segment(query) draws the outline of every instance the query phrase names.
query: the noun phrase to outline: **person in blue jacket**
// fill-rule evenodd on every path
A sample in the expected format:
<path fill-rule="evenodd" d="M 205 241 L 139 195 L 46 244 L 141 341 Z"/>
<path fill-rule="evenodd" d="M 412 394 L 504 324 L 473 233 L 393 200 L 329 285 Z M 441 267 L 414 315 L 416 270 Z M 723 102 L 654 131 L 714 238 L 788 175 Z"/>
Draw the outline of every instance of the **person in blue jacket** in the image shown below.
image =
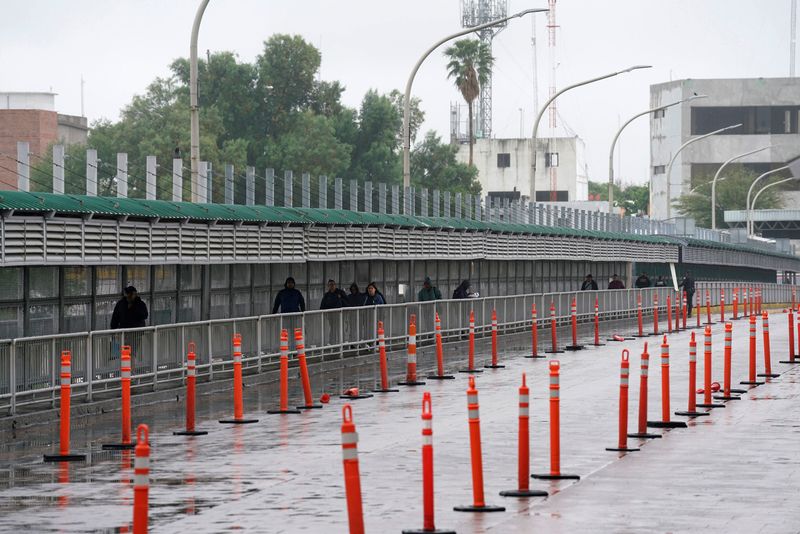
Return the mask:
<path fill-rule="evenodd" d="M 284 289 L 277 294 L 274 304 L 272 312 L 274 314 L 278 313 L 279 308 L 281 313 L 289 313 L 304 312 L 306 308 L 304 299 L 300 291 L 295 288 L 295 281 L 293 277 L 288 277 L 285 282 Z"/>

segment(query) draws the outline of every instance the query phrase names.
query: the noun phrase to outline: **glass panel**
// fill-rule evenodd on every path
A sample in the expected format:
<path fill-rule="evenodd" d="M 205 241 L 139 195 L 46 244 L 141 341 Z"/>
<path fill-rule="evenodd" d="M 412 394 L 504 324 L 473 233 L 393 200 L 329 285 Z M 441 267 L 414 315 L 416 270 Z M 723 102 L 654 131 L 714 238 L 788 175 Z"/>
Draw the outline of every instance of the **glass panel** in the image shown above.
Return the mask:
<path fill-rule="evenodd" d="M 30 336 L 57 334 L 58 326 L 57 306 L 48 304 L 46 305 L 34 305 L 30 306 L 28 311 L 29 315 L 30 331 L 25 333 Z"/>
<path fill-rule="evenodd" d="M 233 267 L 233 281 L 234 287 L 250 287 L 250 277 L 251 273 L 249 264 L 234 264 Z"/>
<path fill-rule="evenodd" d="M 268 265 L 264 264 L 254 264 L 253 269 L 254 285 L 257 287 L 262 287 L 269 286 L 269 276 Z"/>
<path fill-rule="evenodd" d="M 87 296 L 91 294 L 91 269 L 88 267 L 64 267 L 64 284 L 63 293 L 65 297 L 80 296 Z"/>
<path fill-rule="evenodd" d="M 253 303 L 254 308 L 253 310 L 253 314 L 269 314 L 271 311 L 271 307 L 273 303 L 270 298 L 270 294 L 268 290 L 254 290 Z"/>
<path fill-rule="evenodd" d="M 225 293 L 216 293 L 210 295 L 210 318 L 213 319 L 227 318 L 230 316 L 229 303 L 229 294 Z"/>
<path fill-rule="evenodd" d="M 249 292 L 238 292 L 234 294 L 233 309 L 233 317 L 245 317 L 251 315 L 250 308 L 251 310 L 251 301 Z"/>
<path fill-rule="evenodd" d="M 110 328 L 110 322 L 113 311 L 114 308 L 118 299 L 112 299 L 111 298 L 101 299 L 97 298 L 95 306 L 95 328 L 98 330 L 106 330 Z"/>
<path fill-rule="evenodd" d="M 211 289 L 226 289 L 230 287 L 229 278 L 229 265 L 210 265 L 211 273 L 210 272 L 211 283 Z"/>
<path fill-rule="evenodd" d="M 23 297 L 22 268 L 18 267 L 13 267 L 11 268 L 0 268 L 0 300 L 21 300 Z"/>
<path fill-rule="evenodd" d="M 154 265 L 155 291 L 170 291 L 176 289 L 176 265 Z"/>
<path fill-rule="evenodd" d="M 17 337 L 23 335 L 23 319 L 22 306 L 2 306 L 0 309 L 0 339 L 5 339 Z"/>
<path fill-rule="evenodd" d="M 29 270 L 30 275 L 29 288 L 29 294 L 30 298 L 56 298 L 58 295 L 58 268 L 54 267 L 31 267 Z"/>
<path fill-rule="evenodd" d="M 180 298 L 180 307 L 178 311 L 179 315 L 179 321 L 186 322 L 197 321 L 201 320 L 201 296 L 198 294 L 182 294 Z"/>
<path fill-rule="evenodd" d="M 134 286 L 139 293 L 146 293 L 150 291 L 150 266 L 132 266 L 126 268 L 126 279 L 124 282 L 124 287 Z"/>
<path fill-rule="evenodd" d="M 62 331 L 66 333 L 73 332 L 89 331 L 90 327 L 90 305 L 87 301 L 83 303 L 68 304 L 63 307 L 64 327 Z"/>
<path fill-rule="evenodd" d="M 181 272 L 181 290 L 199 290 L 202 286 L 202 267 L 199 265 L 180 265 Z"/>
<path fill-rule="evenodd" d="M 169 295 L 171 296 L 161 296 L 154 298 L 152 305 L 150 309 L 149 321 L 151 325 L 167 324 L 175 322 L 175 296 Z"/>
<path fill-rule="evenodd" d="M 119 269 L 115 266 L 98 266 L 96 269 L 96 293 L 99 295 L 119 295 L 122 291 L 119 281 Z"/>

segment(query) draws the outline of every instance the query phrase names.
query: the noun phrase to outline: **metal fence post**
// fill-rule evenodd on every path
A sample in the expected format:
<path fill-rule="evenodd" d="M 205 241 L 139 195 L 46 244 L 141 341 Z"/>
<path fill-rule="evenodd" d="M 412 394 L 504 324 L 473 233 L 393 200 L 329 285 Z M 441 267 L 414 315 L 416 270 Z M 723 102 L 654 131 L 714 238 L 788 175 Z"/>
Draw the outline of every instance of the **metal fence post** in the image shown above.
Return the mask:
<path fill-rule="evenodd" d="M 310 173 L 303 173 L 301 177 L 301 200 L 303 208 L 311 208 L 310 179 Z"/>
<path fill-rule="evenodd" d="M 157 341 L 158 327 L 154 327 L 152 337 L 152 341 L 151 345 L 152 347 L 153 369 L 153 379 L 152 390 L 156 391 L 157 387 L 158 377 L 158 355 L 157 350 L 158 346 Z"/>
<path fill-rule="evenodd" d="M 327 209 L 328 205 L 327 194 L 328 196 L 327 176 L 323 175 L 319 177 L 318 192 L 318 208 Z"/>
<path fill-rule="evenodd" d="M 349 210 L 357 212 L 359 211 L 358 200 L 358 180 L 350 180 L 350 186 L 349 184 L 350 191 Z"/>
<path fill-rule="evenodd" d="M 283 207 L 293 207 L 293 171 L 289 170 L 284 172 L 284 200 Z"/>
<path fill-rule="evenodd" d="M 438 189 L 434 189 L 433 194 L 432 217 L 440 217 L 440 192 Z"/>
<path fill-rule="evenodd" d="M 379 213 L 383 214 L 387 214 L 386 198 L 387 194 L 386 183 L 380 182 L 378 185 L 378 197 Z"/>
<path fill-rule="evenodd" d="M 366 181 L 364 187 L 364 211 L 368 213 L 373 213 L 373 190 L 371 181 Z"/>
<path fill-rule="evenodd" d="M 94 377 L 93 352 L 93 333 L 89 332 L 87 337 L 86 356 L 86 373 L 87 395 L 86 399 L 90 403 L 93 399 L 93 381 Z"/>
<path fill-rule="evenodd" d="M 16 381 L 16 340 L 12 340 L 10 348 L 10 375 L 9 379 L 10 393 L 10 415 L 16 415 L 16 393 L 18 388 Z"/>
<path fill-rule="evenodd" d="M 334 208 L 340 211 L 343 207 L 343 183 L 341 177 L 336 177 L 334 180 Z"/>

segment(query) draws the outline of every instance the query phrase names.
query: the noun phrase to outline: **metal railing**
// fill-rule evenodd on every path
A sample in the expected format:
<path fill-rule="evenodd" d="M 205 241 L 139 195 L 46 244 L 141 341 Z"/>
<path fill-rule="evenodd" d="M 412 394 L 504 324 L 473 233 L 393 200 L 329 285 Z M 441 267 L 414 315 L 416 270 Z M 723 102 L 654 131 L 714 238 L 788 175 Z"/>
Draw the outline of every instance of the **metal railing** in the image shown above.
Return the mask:
<path fill-rule="evenodd" d="M 400 350 L 405 344 L 410 315 L 416 315 L 417 343 L 422 346 L 433 343 L 435 313 L 441 316 L 443 337 L 447 341 L 462 339 L 468 328 L 470 309 L 475 312 L 477 336 L 489 335 L 492 309 L 497 310 L 500 333 L 513 333 L 531 328 L 531 305 L 536 305 L 540 328 L 549 327 L 551 302 L 555 306 L 557 325 L 569 323 L 571 301 L 576 298 L 578 322 L 593 321 L 595 298 L 598 302 L 602 321 L 636 316 L 638 300 L 641 296 L 644 315 L 652 315 L 655 294 L 661 312 L 666 310 L 667 296 L 678 296 L 671 286 L 658 288 L 533 294 L 460 300 L 445 300 L 249 317 L 164 325 L 126 330 L 98 331 L 0 340 L 0 410 L 15 415 L 21 406 L 32 409 L 54 407 L 59 386 L 59 355 L 64 349 L 72 352 L 72 393 L 75 400 L 87 402 L 115 395 L 119 387 L 120 346 L 132 346 L 132 374 L 134 391 L 180 386 L 184 377 L 184 357 L 189 341 L 196 344 L 198 381 L 210 381 L 231 377 L 232 364 L 232 334 L 241 333 L 244 372 L 252 374 L 278 368 L 280 329 L 288 328 L 293 346 L 293 328 L 303 328 L 307 354 L 311 363 L 375 352 L 378 320 L 384 323 L 387 347 Z M 713 305 L 718 305 L 723 291 L 729 307 L 735 288 L 739 293 L 740 311 L 744 303 L 743 290 L 760 289 L 764 303 L 794 303 L 794 286 L 774 284 L 740 284 L 733 282 L 697 283 L 697 290 L 703 305 L 707 288 Z"/>

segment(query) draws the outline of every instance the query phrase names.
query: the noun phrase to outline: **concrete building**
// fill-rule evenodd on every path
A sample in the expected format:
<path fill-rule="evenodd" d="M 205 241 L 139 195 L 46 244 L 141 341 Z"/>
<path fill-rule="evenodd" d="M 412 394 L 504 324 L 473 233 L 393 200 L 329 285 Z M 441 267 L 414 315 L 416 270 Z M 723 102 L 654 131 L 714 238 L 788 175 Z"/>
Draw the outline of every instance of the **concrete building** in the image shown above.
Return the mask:
<path fill-rule="evenodd" d="M 16 171 L 16 162 L 2 153 L 16 157 L 17 151 L 17 142 L 28 142 L 31 154 L 43 156 L 50 146 L 57 143 L 68 145 L 87 143 L 88 125 L 86 117 L 58 114 L 55 110 L 55 93 L 45 92 L 0 92 L 0 190 L 16 189 L 17 180 Z"/>
<path fill-rule="evenodd" d="M 550 201 L 551 179 L 555 175 L 556 183 L 556 200 L 560 202 L 584 201 L 588 200 L 588 174 L 585 159 L 585 148 L 583 140 L 576 136 L 539 139 L 537 154 L 536 202 Z M 501 139 L 476 139 L 473 149 L 473 161 L 479 172 L 479 177 L 484 195 L 491 192 L 518 191 L 525 197 L 529 196 L 530 187 L 531 153 L 531 138 Z M 457 156 L 458 161 L 466 163 L 469 158 L 469 145 L 461 142 Z"/>
<path fill-rule="evenodd" d="M 651 108 L 685 99 L 695 94 L 708 96 L 688 102 L 651 115 L 651 216 L 657 219 L 671 218 L 679 214 L 670 206 L 671 202 L 691 190 L 702 177 L 714 174 L 721 164 L 733 156 L 762 147 L 772 147 L 737 161 L 759 173 L 781 166 L 800 155 L 800 137 L 797 132 L 800 119 L 800 81 L 796 78 L 752 78 L 748 79 L 729 79 L 681 80 L 650 86 Z M 743 125 L 688 145 L 675 159 L 668 186 L 666 173 L 670 160 L 684 142 L 696 137 L 736 123 Z"/>

